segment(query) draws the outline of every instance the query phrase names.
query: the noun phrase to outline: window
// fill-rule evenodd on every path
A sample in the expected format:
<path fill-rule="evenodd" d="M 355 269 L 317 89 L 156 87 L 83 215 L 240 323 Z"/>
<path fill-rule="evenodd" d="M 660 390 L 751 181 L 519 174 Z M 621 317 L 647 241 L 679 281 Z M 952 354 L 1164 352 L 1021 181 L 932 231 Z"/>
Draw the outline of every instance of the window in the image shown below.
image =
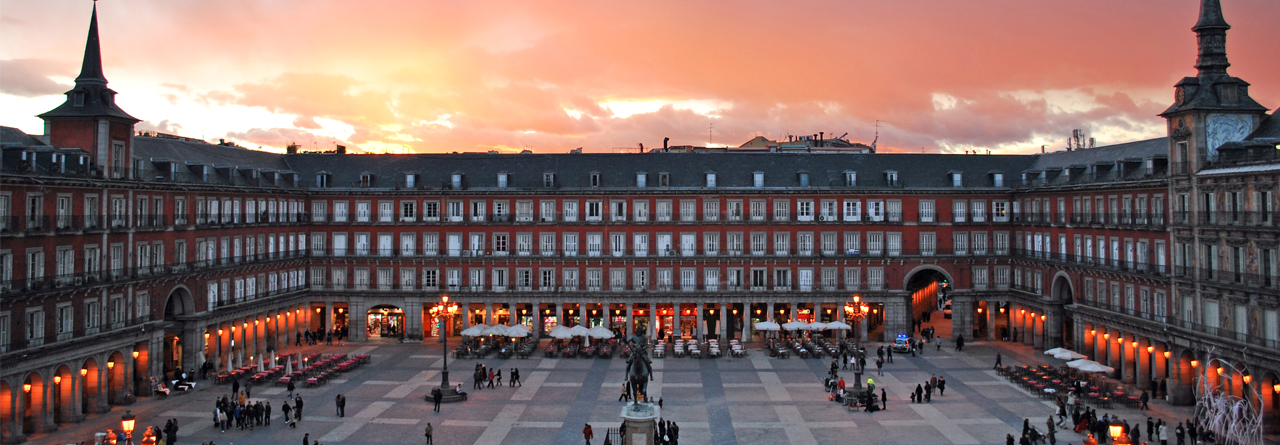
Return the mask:
<path fill-rule="evenodd" d="M 773 221 L 788 221 L 790 216 L 790 202 L 786 199 L 774 199 L 773 204 Z"/>
<path fill-rule="evenodd" d="M 883 267 L 867 267 L 868 277 L 868 288 L 871 290 L 884 290 L 884 271 Z"/>
<path fill-rule="evenodd" d="M 962 187 L 962 173 L 958 172 L 953 172 L 951 176 L 952 182 L 952 187 Z"/>
<path fill-rule="evenodd" d="M 371 214 L 371 202 L 357 202 L 357 217 L 356 222 L 370 222 Z"/>
<path fill-rule="evenodd" d="M 903 215 L 902 200 L 888 200 L 886 214 L 888 221 L 897 222 L 902 221 Z"/>
<path fill-rule="evenodd" d="M 753 187 L 760 188 L 764 187 L 764 172 L 753 172 Z"/>
<path fill-rule="evenodd" d="M 551 200 L 544 200 L 539 202 L 540 208 L 540 218 L 542 222 L 552 222 L 556 220 L 556 202 Z"/>
<path fill-rule="evenodd" d="M 767 242 L 767 234 L 764 232 L 751 232 L 750 237 L 750 242 L 751 254 L 757 256 L 762 256 L 765 254 Z"/>
<path fill-rule="evenodd" d="M 670 174 L 665 172 L 659 172 L 659 187 L 670 187 Z"/>
<path fill-rule="evenodd" d="M 672 202 L 669 200 L 659 200 L 656 204 L 657 221 L 662 222 L 668 222 L 672 220 Z"/>
<path fill-rule="evenodd" d="M 697 200 L 680 200 L 680 221 L 692 222 L 697 220 L 696 208 Z"/>
<path fill-rule="evenodd" d="M 886 185 L 893 187 L 899 186 L 898 176 L 898 172 L 891 170 L 887 170 L 885 173 Z"/>
<path fill-rule="evenodd" d="M 957 200 L 953 202 L 953 222 L 961 223 L 966 221 L 967 201 Z"/>
<path fill-rule="evenodd" d="M 843 207 L 843 220 L 846 221 L 856 222 L 861 220 L 861 201 L 854 199 L 847 199 L 842 201 Z"/>
<path fill-rule="evenodd" d="M 846 267 L 844 270 L 844 281 L 846 290 L 859 290 L 861 286 L 861 269 L 857 267 Z"/>
<path fill-rule="evenodd" d="M 703 246 L 705 255 L 714 256 L 719 255 L 720 243 L 720 234 L 717 232 L 707 232 L 703 234 Z"/>
<path fill-rule="evenodd" d="M 549 188 L 555 186 L 555 174 L 548 172 L 543 174 L 543 186 Z"/>
<path fill-rule="evenodd" d="M 640 222 L 647 222 L 649 219 L 649 200 L 635 200 L 632 205 L 634 216 L 634 220 Z"/>
<path fill-rule="evenodd" d="M 401 221 L 416 221 L 417 211 L 416 202 L 412 201 L 402 201 L 401 204 Z"/>
<path fill-rule="evenodd" d="M 889 232 L 886 234 L 887 252 L 889 256 L 900 256 L 902 251 L 902 236 L 901 232 Z"/>
<path fill-rule="evenodd" d="M 922 232 L 920 235 L 920 255 L 929 256 L 935 255 L 936 251 L 936 233 L 932 232 Z"/>
<path fill-rule="evenodd" d="M 462 189 L 464 185 L 463 176 L 461 173 L 453 173 L 450 177 L 450 184 L 452 189 Z"/>
<path fill-rule="evenodd" d="M 931 200 L 921 200 L 919 203 L 919 222 L 930 223 L 935 221 L 935 201 Z"/>
<path fill-rule="evenodd" d="M 969 234 L 965 232 L 953 232 L 953 249 L 955 255 L 966 255 L 968 252 L 968 246 Z"/>
<path fill-rule="evenodd" d="M 596 172 L 592 172 L 590 175 L 590 187 L 599 187 L 601 184 L 601 180 L 600 173 Z"/>
<path fill-rule="evenodd" d="M 563 203 L 563 219 L 567 222 L 576 222 L 578 219 L 578 201 L 574 200 L 565 200 Z"/>
<path fill-rule="evenodd" d="M 751 200 L 749 204 L 750 206 L 750 215 L 752 221 L 764 221 L 766 217 L 766 202 L 763 200 Z"/>
<path fill-rule="evenodd" d="M 603 202 L 596 200 L 590 200 L 586 202 L 586 211 L 585 220 L 591 222 L 597 222 L 602 221 L 602 210 Z"/>
<path fill-rule="evenodd" d="M 744 216 L 743 207 L 743 201 L 739 200 L 730 200 L 726 202 L 726 219 L 729 221 L 742 221 Z"/>
<path fill-rule="evenodd" d="M 867 216 L 869 221 L 879 222 L 884 220 L 884 201 L 880 200 L 867 200 Z"/>
<path fill-rule="evenodd" d="M 627 211 L 626 204 L 628 203 L 624 200 L 610 200 L 610 221 L 626 221 Z"/>
<path fill-rule="evenodd" d="M 801 256 L 811 256 L 814 254 L 813 250 L 814 246 L 813 239 L 813 232 L 803 232 L 796 235 L 797 254 Z"/>
<path fill-rule="evenodd" d="M 797 200 L 797 221 L 813 221 L 813 201 L 809 200 Z"/>
<path fill-rule="evenodd" d="M 647 173 L 643 172 L 637 172 L 636 175 L 636 188 L 645 188 L 647 181 Z"/>
<path fill-rule="evenodd" d="M 509 174 L 505 172 L 500 172 L 497 176 L 497 187 L 501 188 L 505 188 L 508 186 L 508 182 Z"/>
<path fill-rule="evenodd" d="M 809 187 L 809 174 L 806 172 L 799 172 L 798 175 L 799 182 L 801 187 Z"/>
<path fill-rule="evenodd" d="M 852 187 L 856 186 L 856 171 L 845 171 L 844 174 L 845 182 L 845 186 Z"/>
<path fill-rule="evenodd" d="M 706 173 L 706 188 L 712 188 L 716 187 L 716 173 Z"/>
<path fill-rule="evenodd" d="M 720 201 L 717 199 L 704 199 L 703 204 L 703 217 L 704 221 L 718 221 L 720 218 Z"/>

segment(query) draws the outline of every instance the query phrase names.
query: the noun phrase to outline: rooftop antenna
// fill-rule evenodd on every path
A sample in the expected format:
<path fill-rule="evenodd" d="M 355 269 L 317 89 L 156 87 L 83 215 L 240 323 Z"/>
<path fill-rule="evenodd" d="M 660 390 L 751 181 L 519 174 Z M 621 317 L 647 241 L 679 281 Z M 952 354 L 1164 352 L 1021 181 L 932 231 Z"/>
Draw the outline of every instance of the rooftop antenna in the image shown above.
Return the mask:
<path fill-rule="evenodd" d="M 875 149 L 878 141 L 878 131 L 880 127 L 880 120 L 876 120 L 874 125 L 876 129 L 875 132 L 875 137 L 871 145 L 871 146 L 874 152 Z"/>
<path fill-rule="evenodd" d="M 713 142 L 713 127 L 714 123 L 710 121 L 709 126 L 709 135 L 708 148 L 710 148 Z"/>

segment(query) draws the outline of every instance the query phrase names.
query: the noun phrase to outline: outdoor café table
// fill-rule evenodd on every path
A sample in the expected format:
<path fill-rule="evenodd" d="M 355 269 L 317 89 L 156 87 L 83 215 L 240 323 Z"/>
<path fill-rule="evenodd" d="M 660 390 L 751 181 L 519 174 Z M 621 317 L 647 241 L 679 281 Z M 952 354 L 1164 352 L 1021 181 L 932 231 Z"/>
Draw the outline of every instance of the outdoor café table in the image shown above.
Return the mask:
<path fill-rule="evenodd" d="M 1042 397 L 1043 398 L 1051 398 L 1056 394 L 1057 390 L 1054 388 L 1043 388 Z"/>

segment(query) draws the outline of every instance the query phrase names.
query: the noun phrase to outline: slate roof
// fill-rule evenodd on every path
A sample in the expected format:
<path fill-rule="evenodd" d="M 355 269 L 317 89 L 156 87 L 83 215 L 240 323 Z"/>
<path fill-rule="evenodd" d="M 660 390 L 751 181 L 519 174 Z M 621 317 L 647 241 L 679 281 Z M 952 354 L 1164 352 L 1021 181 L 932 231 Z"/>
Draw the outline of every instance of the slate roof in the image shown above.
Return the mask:
<path fill-rule="evenodd" d="M 7 146 L 12 146 L 31 147 L 48 145 L 34 137 L 27 134 L 21 130 L 13 127 L 0 126 L 0 144 Z"/>
<path fill-rule="evenodd" d="M 1036 161 L 1028 170 L 1039 171 L 1057 170 L 1070 167 L 1085 167 L 1096 164 L 1111 164 L 1118 160 L 1126 159 L 1143 160 L 1150 158 L 1163 157 L 1168 157 L 1168 137 L 1162 137 L 1153 139 L 1124 143 L 1100 147 L 1057 152 L 1040 155 Z"/>
<path fill-rule="evenodd" d="M 646 188 L 658 188 L 660 173 L 669 173 L 669 188 L 705 187 L 705 173 L 716 172 L 717 188 L 753 188 L 753 172 L 764 172 L 765 188 L 800 187 L 800 173 L 808 172 L 810 187 L 846 187 L 844 171 L 856 171 L 858 188 L 888 188 L 885 171 L 896 170 L 902 188 L 952 188 L 950 171 L 961 171 L 964 188 L 992 187 L 990 172 L 1001 171 L 1008 178 L 1030 166 L 1035 161 L 1035 155 L 858 154 L 776 153 L 691 153 L 588 154 L 456 154 L 378 155 L 301 154 L 285 156 L 289 166 L 302 175 L 302 180 L 314 183 L 314 174 L 324 171 L 332 174 L 331 187 L 353 187 L 358 185 L 362 173 L 375 173 L 374 187 L 402 186 L 405 173 L 417 173 L 420 187 L 437 188 L 446 186 L 454 172 L 463 173 L 468 189 L 496 187 L 498 172 L 509 172 L 508 188 L 544 188 L 543 173 L 554 173 L 557 188 L 588 188 L 592 172 L 600 174 L 600 188 L 635 188 L 637 172 L 647 173 Z"/>
<path fill-rule="evenodd" d="M 178 139 L 139 136 L 133 139 L 133 157 L 147 161 L 163 159 L 180 163 L 196 163 L 210 165 L 227 165 L 233 167 L 258 168 L 273 168 L 279 170 L 289 170 L 288 165 L 281 154 L 246 149 L 241 147 L 211 144 L 200 141 L 190 141 Z"/>

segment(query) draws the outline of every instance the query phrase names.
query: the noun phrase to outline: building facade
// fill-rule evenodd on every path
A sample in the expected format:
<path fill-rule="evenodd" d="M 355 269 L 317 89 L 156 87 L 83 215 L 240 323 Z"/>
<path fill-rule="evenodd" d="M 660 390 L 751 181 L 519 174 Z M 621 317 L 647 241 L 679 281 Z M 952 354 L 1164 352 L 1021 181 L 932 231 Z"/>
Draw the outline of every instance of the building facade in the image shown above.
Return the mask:
<path fill-rule="evenodd" d="M 846 321 L 845 305 L 857 294 L 874 312 L 846 335 L 877 342 L 910 332 L 921 314 L 950 299 L 954 331 L 969 338 L 1018 341 L 1040 348 L 1069 347 L 1117 369 L 1113 377 L 1183 404 L 1194 403 L 1193 376 L 1211 374 L 1236 395 L 1258 394 L 1268 429 L 1277 428 L 1278 296 L 1276 205 L 1278 119 L 1248 97 L 1247 84 L 1226 74 L 1225 24 L 1216 0 L 1205 0 L 1195 31 L 1201 40 L 1199 74 L 1178 83 L 1166 138 L 1038 155 L 925 155 L 824 152 L 654 150 L 643 154 L 534 154 L 348 155 L 343 151 L 278 155 L 162 134 L 138 134 L 135 119 L 117 106 L 102 70 L 94 13 L 81 73 L 63 105 L 42 115 L 47 127 L 42 137 L 0 127 L 4 173 L 0 178 L 0 441 L 11 444 L 149 394 L 150 380 L 205 365 L 227 370 L 267 357 L 306 330 L 345 330 L 355 342 L 395 337 L 424 342 L 478 324 L 525 324 L 539 336 L 557 325 L 603 325 L 621 333 L 753 339 L 755 321 Z M 447 293 L 466 313 L 447 326 L 426 312 Z M 1220 362 L 1232 364 L 1230 372 L 1210 373 Z"/>

